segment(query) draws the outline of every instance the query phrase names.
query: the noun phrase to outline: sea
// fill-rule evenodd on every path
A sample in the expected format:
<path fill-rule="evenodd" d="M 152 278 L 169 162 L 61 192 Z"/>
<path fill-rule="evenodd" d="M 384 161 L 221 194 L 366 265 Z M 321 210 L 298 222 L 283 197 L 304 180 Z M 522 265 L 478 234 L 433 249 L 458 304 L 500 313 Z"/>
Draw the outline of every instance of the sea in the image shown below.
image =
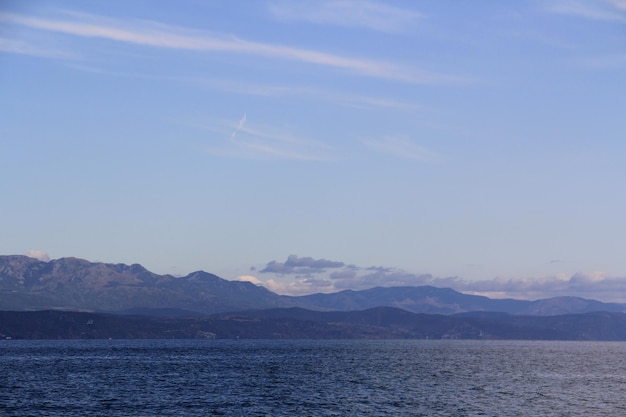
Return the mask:
<path fill-rule="evenodd" d="M 44 341 L 0 340 L 0 416 L 387 416 L 626 416 L 626 343 L 614 342 L 413 340 L 77 340 Z"/>

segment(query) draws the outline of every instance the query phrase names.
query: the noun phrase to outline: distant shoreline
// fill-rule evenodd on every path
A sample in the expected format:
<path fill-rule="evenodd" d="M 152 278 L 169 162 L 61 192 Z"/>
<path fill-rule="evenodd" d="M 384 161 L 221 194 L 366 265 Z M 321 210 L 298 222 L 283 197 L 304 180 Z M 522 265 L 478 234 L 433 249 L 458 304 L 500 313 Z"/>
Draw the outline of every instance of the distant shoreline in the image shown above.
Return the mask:
<path fill-rule="evenodd" d="M 626 341 L 626 314 L 602 312 L 553 316 L 518 316 L 496 313 L 482 313 L 474 316 L 465 314 L 449 316 L 411 313 L 397 308 L 381 307 L 361 311 L 343 312 L 321 312 L 302 309 L 275 309 L 182 318 L 61 311 L 0 311 L 0 339 L 9 340 L 33 339 L 40 340 L 69 339 L 416 339 L 517 340 Z"/>

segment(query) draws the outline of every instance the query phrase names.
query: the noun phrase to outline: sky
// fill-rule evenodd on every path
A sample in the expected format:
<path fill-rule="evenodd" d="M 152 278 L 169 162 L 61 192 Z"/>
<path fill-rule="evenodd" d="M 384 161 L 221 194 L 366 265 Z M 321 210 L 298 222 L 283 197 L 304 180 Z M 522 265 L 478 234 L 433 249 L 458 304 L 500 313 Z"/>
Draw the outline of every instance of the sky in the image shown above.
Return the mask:
<path fill-rule="evenodd" d="M 233 280 L 249 280 L 281 294 L 304 294 L 397 285 L 434 285 L 487 296 L 534 299 L 565 295 L 626 302 L 626 0 L 417 1 L 339 0 L 302 1 L 150 0 L 109 1 L 7 0 L 0 2 L 0 254 L 26 254 L 46 260 L 73 256 L 96 262 L 141 264 L 155 273 L 182 276 L 199 269 Z"/>

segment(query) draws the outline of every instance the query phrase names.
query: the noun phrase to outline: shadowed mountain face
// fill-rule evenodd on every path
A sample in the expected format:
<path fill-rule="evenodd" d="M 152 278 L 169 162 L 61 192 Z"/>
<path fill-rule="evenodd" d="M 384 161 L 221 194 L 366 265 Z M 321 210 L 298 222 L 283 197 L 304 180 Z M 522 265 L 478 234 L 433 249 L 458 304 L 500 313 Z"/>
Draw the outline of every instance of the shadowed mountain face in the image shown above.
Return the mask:
<path fill-rule="evenodd" d="M 319 294 L 297 297 L 298 304 L 305 308 L 332 310 L 361 310 L 381 306 L 391 306 L 414 312 L 437 314 L 452 314 L 470 311 L 500 311 L 512 313 L 516 313 L 522 310 L 528 305 L 528 301 L 514 300 L 510 299 L 504 300 L 496 300 L 485 297 L 463 294 L 448 288 L 438 288 L 430 286 L 420 286 L 416 287 L 378 287 L 361 291 L 347 290 L 332 294 Z"/>
<path fill-rule="evenodd" d="M 315 294 L 293 298 L 294 303 L 305 308 L 321 310 L 338 310 L 342 311 L 361 310 L 382 306 L 394 307 L 417 313 L 438 314 L 453 314 L 476 311 L 488 311 L 522 315 L 554 315 L 580 313 L 599 311 L 626 312 L 626 305 L 617 303 L 603 303 L 598 301 L 573 297 L 556 297 L 533 301 L 509 299 L 491 299 L 487 297 L 464 294 L 448 288 L 440 288 L 429 286 L 418 286 L 416 287 L 378 287 L 366 290 L 358 291 L 347 290 L 331 294 Z"/>
<path fill-rule="evenodd" d="M 522 315 L 552 315 L 598 311 L 626 312 L 626 305 L 571 297 L 559 297 L 534 301 L 499 299 L 463 294 L 448 288 L 438 288 L 429 286 L 376 288 L 360 291 L 347 290 L 331 294 L 316 294 L 298 297 L 282 296 L 248 282 L 230 281 L 209 273 L 198 271 L 183 277 L 155 274 L 138 265 L 95 263 L 75 258 L 64 258 L 45 262 L 24 256 L 0 256 L 0 309 L 17 311 L 57 309 L 131 313 L 154 315 L 192 315 L 286 307 L 301 307 L 313 310 L 330 311 L 352 311 L 384 306 L 398 308 L 416 313 L 447 314 L 482 311 L 494 311 Z"/>
<path fill-rule="evenodd" d="M 0 256 L 0 310 L 27 310 L 62 309 L 122 312 L 129 310 L 148 313 L 152 310 L 171 309 L 186 310 L 203 314 L 236 310 L 286 306 L 281 297 L 263 288 L 247 282 L 228 281 L 211 274 L 200 271 L 179 278 L 169 275 L 158 275 L 150 272 L 140 265 L 93 263 L 73 257 L 44 262 L 23 256 Z"/>

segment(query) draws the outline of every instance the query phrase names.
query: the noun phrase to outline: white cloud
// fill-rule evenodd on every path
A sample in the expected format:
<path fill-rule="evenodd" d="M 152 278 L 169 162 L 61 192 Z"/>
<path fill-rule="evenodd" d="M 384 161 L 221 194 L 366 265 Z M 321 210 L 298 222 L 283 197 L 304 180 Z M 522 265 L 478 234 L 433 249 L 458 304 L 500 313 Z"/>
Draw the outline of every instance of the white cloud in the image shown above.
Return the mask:
<path fill-rule="evenodd" d="M 591 284 L 595 283 L 602 282 L 609 278 L 605 272 L 599 271 L 593 271 L 591 272 L 584 272 L 578 273 L 572 276 L 569 280 L 570 284 L 579 285 Z"/>
<path fill-rule="evenodd" d="M 360 0 L 334 0 L 332 1 L 302 1 L 298 2 L 290 1 L 273 2 L 270 6 L 270 12 L 277 18 L 283 20 L 297 20 L 330 25 L 353 27 L 360 27 L 383 32 L 398 32 L 407 29 L 425 16 L 412 10 L 403 9 L 379 2 Z"/>
<path fill-rule="evenodd" d="M 258 84 L 237 80 L 186 78 L 181 80 L 199 84 L 209 88 L 239 94 L 266 97 L 297 96 L 305 96 L 324 100 L 336 104 L 348 107 L 366 109 L 378 108 L 400 110 L 413 111 L 424 110 L 425 106 L 420 104 L 399 100 L 387 97 L 373 96 L 345 93 L 307 86 L 297 86 Z"/>
<path fill-rule="evenodd" d="M 239 131 L 243 129 L 247 120 L 247 118 L 246 113 L 244 113 L 238 124 L 236 128 L 231 135 L 231 140 L 235 139 L 236 136 Z"/>
<path fill-rule="evenodd" d="M 366 146 L 376 151 L 392 155 L 401 158 L 424 162 L 437 160 L 437 155 L 433 152 L 403 136 L 389 136 L 379 140 L 368 140 L 364 142 Z"/>
<path fill-rule="evenodd" d="M 336 291 L 329 281 L 327 285 L 315 285 L 305 278 L 299 278 L 295 280 L 289 281 L 269 279 L 261 283 L 268 289 L 278 294 L 295 295 L 304 295 L 321 292 L 327 293 Z"/>
<path fill-rule="evenodd" d="M 49 256 L 46 252 L 39 250 L 31 250 L 25 254 L 27 256 L 45 262 L 51 261 Z"/>
<path fill-rule="evenodd" d="M 329 161 L 333 159 L 330 153 L 331 147 L 321 142 L 301 138 L 284 129 L 261 125 L 252 125 L 242 118 L 236 123 L 227 123 L 230 131 L 234 130 L 228 141 L 221 141 L 205 148 L 209 153 L 219 156 L 233 158 L 259 160 L 274 160 L 278 159 L 289 160 L 318 161 Z M 221 130 L 213 126 L 200 126 L 201 128 L 221 133 Z"/>
<path fill-rule="evenodd" d="M 74 55 L 64 51 L 47 48 L 39 47 L 27 42 L 0 37 L 0 51 L 4 52 L 41 57 L 50 58 L 63 58 L 67 59 L 76 57 Z"/>
<path fill-rule="evenodd" d="M 62 20 L 34 17 L 10 13 L 0 13 L 0 21 L 26 26 L 31 28 L 86 38 L 97 38 L 137 45 L 170 49 L 221 52 L 246 54 L 301 62 L 344 70 L 354 74 L 415 84 L 437 84 L 467 82 L 463 77 L 435 73 L 384 61 L 353 58 L 312 50 L 274 44 L 249 41 L 232 36 L 215 35 L 145 20 L 120 20 L 85 14 L 68 12 L 69 19 Z"/>
<path fill-rule="evenodd" d="M 594 20 L 615 21 L 626 22 L 626 2 L 623 0 L 595 0 L 591 1 L 577 0 L 559 0 L 548 2 L 546 6 L 546 10 L 553 13 L 575 16 Z"/>
<path fill-rule="evenodd" d="M 458 277 L 436 277 L 429 274 L 418 274 L 391 267 L 362 267 L 333 261 L 333 268 L 306 269 L 290 268 L 272 261 L 266 265 L 265 273 L 272 277 L 260 283 L 278 294 L 298 295 L 335 292 L 347 289 L 358 290 L 369 289 L 378 286 L 386 287 L 397 286 L 416 286 L 429 285 L 442 288 L 451 288 L 459 292 L 496 298 L 509 298 L 533 300 L 564 296 L 571 296 L 597 300 L 605 302 L 619 302 L 626 303 L 626 277 L 615 277 L 602 272 L 579 272 L 572 275 L 563 273 L 540 277 L 532 277 L 513 279 L 499 277 L 476 281 L 464 280 Z M 314 261 L 311 257 L 298 258 Z"/>
<path fill-rule="evenodd" d="M 237 282 L 238 281 L 250 282 L 256 285 L 261 285 L 262 283 L 259 279 L 254 276 L 248 275 L 242 275 L 237 278 Z"/>
<path fill-rule="evenodd" d="M 570 276 L 562 273 L 550 276 L 540 277 L 532 277 L 520 279 L 508 279 L 496 278 L 488 280 L 474 281 L 463 281 L 459 280 L 453 288 L 468 293 L 493 297 L 495 296 L 524 299 L 538 299 L 562 296 L 572 296 L 595 299 L 610 302 L 626 302 L 626 278 L 611 277 L 602 272 L 579 272 Z"/>

